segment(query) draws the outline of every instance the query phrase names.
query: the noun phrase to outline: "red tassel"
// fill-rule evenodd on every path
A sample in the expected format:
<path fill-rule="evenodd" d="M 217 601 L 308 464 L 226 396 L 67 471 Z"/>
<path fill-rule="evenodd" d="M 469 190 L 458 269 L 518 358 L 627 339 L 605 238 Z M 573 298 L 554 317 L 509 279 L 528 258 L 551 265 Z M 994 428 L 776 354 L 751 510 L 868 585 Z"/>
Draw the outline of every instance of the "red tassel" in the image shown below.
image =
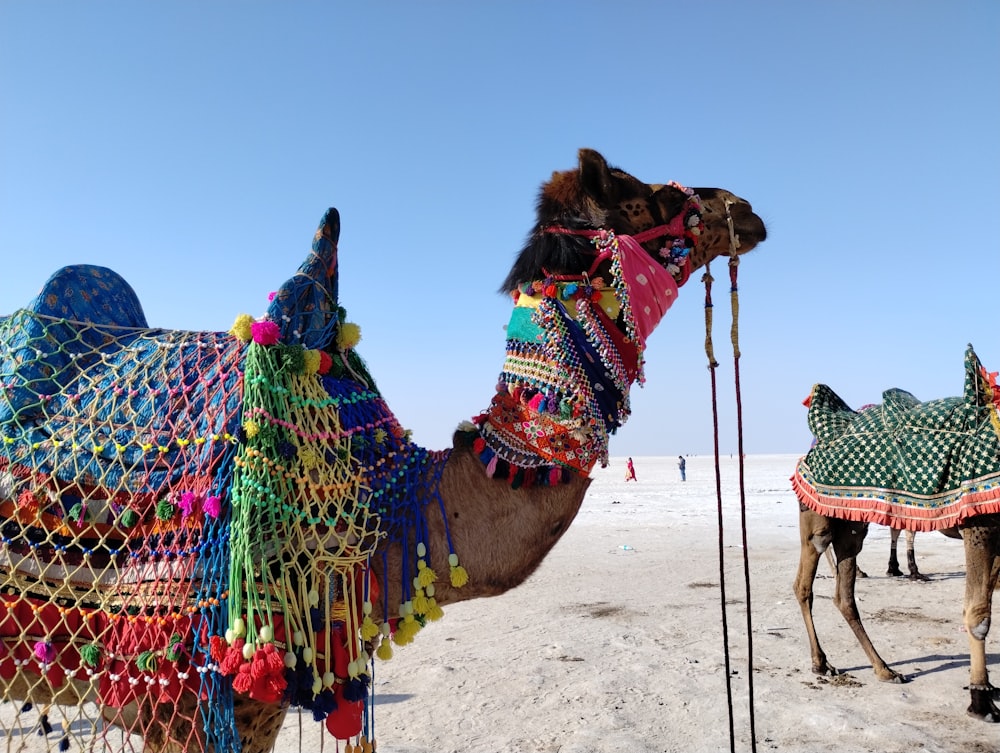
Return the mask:
<path fill-rule="evenodd" d="M 253 684 L 249 665 L 243 665 L 233 680 L 233 687 L 234 691 L 244 694 L 249 693 Z"/>
<path fill-rule="evenodd" d="M 243 648 L 245 644 L 245 639 L 239 638 L 234 641 L 227 651 L 220 665 L 220 672 L 224 675 L 228 675 L 235 674 L 240 668 L 245 661 L 243 654 Z"/>

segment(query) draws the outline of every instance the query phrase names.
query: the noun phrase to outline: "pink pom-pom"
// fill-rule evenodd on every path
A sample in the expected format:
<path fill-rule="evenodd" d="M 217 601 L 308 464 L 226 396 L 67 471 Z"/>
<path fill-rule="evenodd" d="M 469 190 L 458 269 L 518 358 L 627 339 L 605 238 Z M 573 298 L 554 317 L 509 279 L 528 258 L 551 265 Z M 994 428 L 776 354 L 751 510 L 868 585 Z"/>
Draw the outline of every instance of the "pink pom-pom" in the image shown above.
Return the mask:
<path fill-rule="evenodd" d="M 549 470 L 549 485 L 554 486 L 560 483 L 561 477 L 561 473 L 560 469 L 554 467 Z"/>
<path fill-rule="evenodd" d="M 490 460 L 487 465 L 486 470 L 486 475 L 492 478 L 496 471 L 498 460 L 498 458 L 495 454 Z"/>
<path fill-rule="evenodd" d="M 218 518 L 221 511 L 221 501 L 219 497 L 213 495 L 206 498 L 203 507 L 205 514 L 213 518 Z"/>
<path fill-rule="evenodd" d="M 268 301 L 271 302 L 276 298 L 277 292 L 273 291 L 268 294 Z"/>
<path fill-rule="evenodd" d="M 56 659 L 56 649 L 51 643 L 44 641 L 39 641 L 34 644 L 33 652 L 36 658 L 43 664 L 50 664 Z"/>
<path fill-rule="evenodd" d="M 276 323 L 272 321 L 254 322 L 251 326 L 251 331 L 254 342 L 263 345 L 271 345 L 277 343 L 280 338 L 280 329 Z"/>
<path fill-rule="evenodd" d="M 182 512 L 182 517 L 185 518 L 192 514 L 196 500 L 195 494 L 189 491 L 182 494 L 179 502 L 179 506 Z"/>

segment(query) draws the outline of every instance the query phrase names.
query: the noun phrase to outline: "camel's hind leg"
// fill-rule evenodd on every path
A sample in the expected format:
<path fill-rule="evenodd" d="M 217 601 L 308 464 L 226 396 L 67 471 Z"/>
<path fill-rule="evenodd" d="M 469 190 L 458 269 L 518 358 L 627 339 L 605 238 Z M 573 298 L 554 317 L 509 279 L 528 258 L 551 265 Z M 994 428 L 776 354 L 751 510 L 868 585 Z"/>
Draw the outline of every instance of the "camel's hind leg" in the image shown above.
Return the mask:
<path fill-rule="evenodd" d="M 991 620 L 992 595 L 1000 573 L 1000 518 L 990 515 L 990 522 L 986 524 L 982 517 L 971 519 L 979 525 L 962 526 L 966 559 L 966 581 L 963 615 L 970 648 L 970 687 L 971 701 L 968 711 L 969 715 L 990 722 L 1000 722 L 1000 710 L 993 702 L 994 688 L 990 685 L 986 661 L 985 640 L 990 628 Z"/>

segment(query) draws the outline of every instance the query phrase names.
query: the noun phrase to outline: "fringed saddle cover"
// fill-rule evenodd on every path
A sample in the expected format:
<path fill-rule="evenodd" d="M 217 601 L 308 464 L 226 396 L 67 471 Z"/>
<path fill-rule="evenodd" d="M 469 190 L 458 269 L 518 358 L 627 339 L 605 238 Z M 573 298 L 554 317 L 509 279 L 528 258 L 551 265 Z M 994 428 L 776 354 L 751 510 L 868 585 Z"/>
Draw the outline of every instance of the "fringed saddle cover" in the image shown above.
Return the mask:
<path fill-rule="evenodd" d="M 367 616 L 379 590 L 369 574 L 369 559 L 384 541 L 426 544 L 425 506 L 435 500 L 444 455 L 414 446 L 389 409 L 353 348 L 357 338 L 337 302 L 337 215 L 332 209 L 323 219 L 306 263 L 276 292 L 263 322 L 241 316 L 231 333 L 150 330 L 134 293 L 116 273 L 94 266 L 69 267 L 54 275 L 32 305 L 0 320 L 0 696 L 56 698 L 90 723 L 81 738 L 98 736 L 111 749 L 105 722 L 144 736 L 151 718 L 173 713 L 166 725 L 180 749 L 238 750 L 232 690 L 266 703 L 290 702 L 308 708 L 340 739 L 359 734 L 368 706 L 368 646 L 380 633 Z M 403 598 L 422 597 L 423 611 L 435 618 L 441 609 L 407 581 Z M 100 718 L 83 715 L 86 699 L 100 702 Z M 383 613 L 404 616 L 398 605 L 383 604 Z"/>
<path fill-rule="evenodd" d="M 809 399 L 808 421 L 817 443 L 799 462 L 791 482 L 801 503 L 823 515 L 916 531 L 937 530 L 954 526 L 973 516 L 1000 512 L 1000 396 L 995 373 L 986 372 L 970 345 L 965 358 L 964 396 L 921 402 L 908 392 L 896 389 L 885 391 L 882 403 L 853 412 L 827 385 L 816 385 Z"/>

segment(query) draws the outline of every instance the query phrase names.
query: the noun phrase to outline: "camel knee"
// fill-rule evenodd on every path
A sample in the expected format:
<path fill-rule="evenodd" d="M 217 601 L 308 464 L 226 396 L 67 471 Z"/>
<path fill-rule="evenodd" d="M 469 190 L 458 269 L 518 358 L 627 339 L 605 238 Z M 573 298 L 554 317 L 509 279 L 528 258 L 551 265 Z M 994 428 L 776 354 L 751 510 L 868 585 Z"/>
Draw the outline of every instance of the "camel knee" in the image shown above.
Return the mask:
<path fill-rule="evenodd" d="M 989 617 L 986 617 L 974 625 L 967 623 L 966 627 L 968 631 L 969 635 L 980 641 L 985 641 L 986 638 L 990 629 L 991 621 Z"/>
<path fill-rule="evenodd" d="M 811 535 L 809 539 L 815 550 L 818 555 L 822 555 L 832 543 L 833 535 L 831 530 L 827 529 L 826 530 L 817 532 Z"/>

